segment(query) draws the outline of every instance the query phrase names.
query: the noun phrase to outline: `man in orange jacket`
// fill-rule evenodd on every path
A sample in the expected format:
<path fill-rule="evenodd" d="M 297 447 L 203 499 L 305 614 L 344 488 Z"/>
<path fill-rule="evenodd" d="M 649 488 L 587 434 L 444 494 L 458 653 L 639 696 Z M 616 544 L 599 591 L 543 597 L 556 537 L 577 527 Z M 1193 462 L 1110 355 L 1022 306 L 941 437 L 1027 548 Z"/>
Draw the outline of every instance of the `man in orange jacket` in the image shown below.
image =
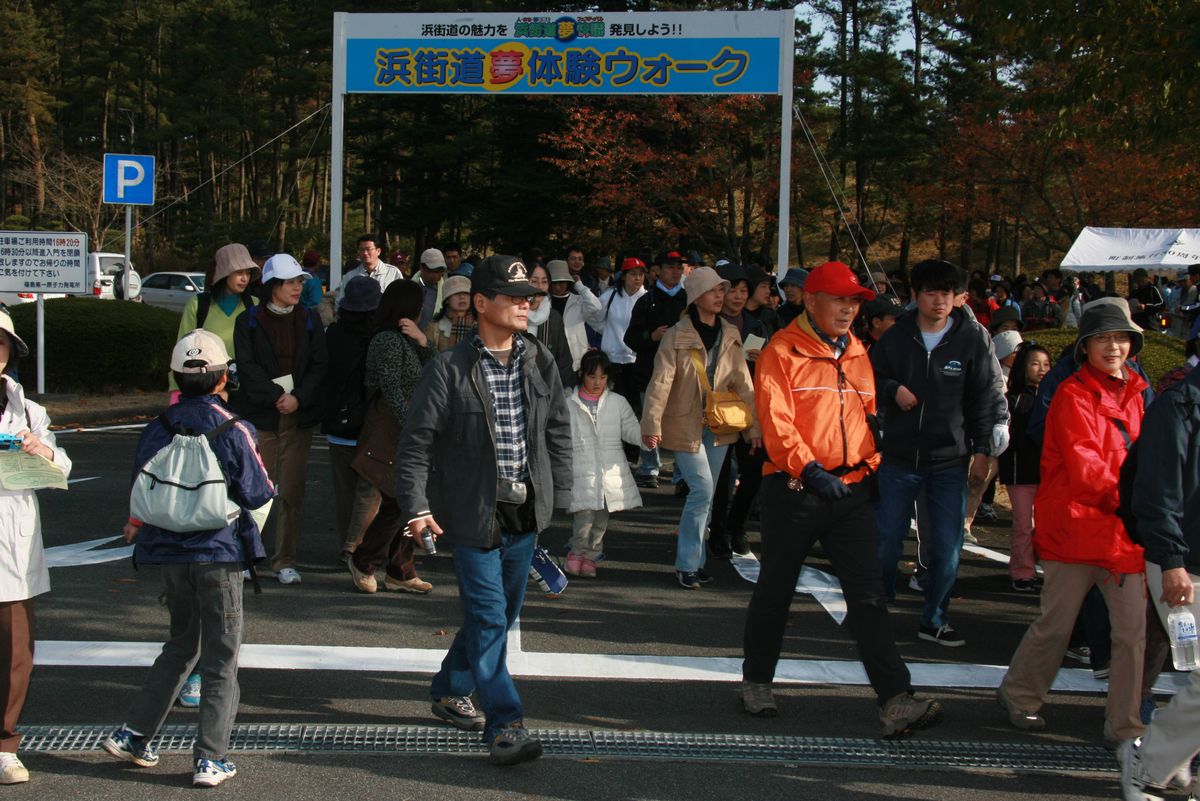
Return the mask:
<path fill-rule="evenodd" d="M 830 261 L 811 271 L 804 288 L 804 313 L 774 336 L 758 358 L 755 380 L 755 400 L 767 456 L 762 489 L 762 561 L 760 573 L 749 607 L 745 629 L 742 698 L 746 713 L 771 718 L 778 713 L 771 689 L 794 587 L 811 546 L 818 539 L 838 574 L 847 606 L 846 622 L 856 642 L 867 676 L 878 697 L 884 738 L 899 737 L 940 722 L 942 711 L 939 701 L 914 697 L 909 672 L 897 650 L 882 584 L 872 504 L 873 474 L 880 461 L 872 430 L 875 401 L 873 371 L 864 346 L 849 331 L 863 301 L 875 299 L 874 293 L 860 284 L 847 265 Z"/>

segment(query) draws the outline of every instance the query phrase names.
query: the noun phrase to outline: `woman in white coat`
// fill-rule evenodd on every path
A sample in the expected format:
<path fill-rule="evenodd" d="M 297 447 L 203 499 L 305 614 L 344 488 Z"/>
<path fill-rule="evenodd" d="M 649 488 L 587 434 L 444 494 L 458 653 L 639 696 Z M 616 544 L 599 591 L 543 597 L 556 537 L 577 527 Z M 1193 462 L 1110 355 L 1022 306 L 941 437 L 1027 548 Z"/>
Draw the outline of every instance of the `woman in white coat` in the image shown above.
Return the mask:
<path fill-rule="evenodd" d="M 33 598 L 50 590 L 49 575 L 44 553 L 38 504 L 34 490 L 6 490 L 0 487 L 0 704 L 4 705 L 0 734 L 0 784 L 13 784 L 28 781 L 30 775 L 16 754 L 20 739 L 16 727 L 26 696 L 33 664 L 34 633 L 33 624 Z M 10 316 L 0 310 L 0 379 L 3 383 L 0 414 L 0 433 L 21 439 L 20 451 L 49 459 L 67 476 L 72 465 L 65 452 L 56 445 L 54 434 L 49 429 L 49 419 L 44 407 L 26 399 L 21 385 L 13 378 L 18 358 L 28 354 L 28 348 L 16 334 Z"/>
<path fill-rule="evenodd" d="M 620 371 L 634 364 L 637 355 L 624 342 L 624 336 L 630 322 L 633 306 L 647 291 L 644 285 L 646 276 L 646 265 L 640 258 L 628 257 L 622 261 L 618 281 L 614 286 L 604 292 L 599 299 L 600 308 L 587 319 L 588 324 L 601 335 L 600 347 L 610 360 L 610 383 L 616 391 L 622 394 L 635 411 L 641 408 L 640 393 L 627 382 L 621 380 Z"/>
<path fill-rule="evenodd" d="M 602 351 L 588 351 L 582 358 L 579 374 L 580 385 L 567 401 L 571 417 L 573 452 L 573 482 L 570 499 L 558 504 L 566 507 L 573 517 L 573 533 L 565 570 L 571 576 L 596 577 L 596 560 L 601 556 L 603 539 L 611 513 L 642 506 L 642 500 L 622 447 L 622 441 L 637 445 L 641 439 L 639 422 L 625 398 L 608 390 L 607 386 L 611 363 Z"/>

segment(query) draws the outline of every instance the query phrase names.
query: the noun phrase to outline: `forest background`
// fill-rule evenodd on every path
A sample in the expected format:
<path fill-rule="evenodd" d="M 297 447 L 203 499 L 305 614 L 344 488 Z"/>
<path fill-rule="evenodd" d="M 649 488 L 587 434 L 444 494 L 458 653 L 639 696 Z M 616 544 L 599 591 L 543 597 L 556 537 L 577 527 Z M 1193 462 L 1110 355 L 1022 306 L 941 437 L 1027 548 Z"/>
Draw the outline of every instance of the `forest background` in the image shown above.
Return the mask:
<path fill-rule="evenodd" d="M 856 262 L 856 249 L 891 270 L 926 256 L 946 257 L 966 268 L 1009 273 L 1055 266 L 1082 226 L 1180 227 L 1200 224 L 1195 132 L 1200 121 L 1200 3 L 1188 0 L 812 0 L 797 8 L 794 81 L 799 112 L 792 155 L 791 263 L 811 266 L 830 257 Z M 332 12 L 398 11 L 397 3 L 295 0 L 0 0 L 0 228 L 85 231 L 93 249 L 123 249 L 122 208 L 100 203 L 101 155 L 107 151 L 156 155 L 158 204 L 139 213 L 133 252 L 140 271 L 205 268 L 217 246 L 265 238 L 279 251 L 328 250 Z M 781 108 L 777 97 L 358 96 L 347 97 L 346 255 L 358 231 L 375 231 L 406 253 L 459 240 L 468 252 L 523 252 L 535 246 L 552 255 L 576 241 L 592 254 L 653 251 L 669 245 L 742 261 L 773 262 Z M 731 10 L 786 7 L 782 4 L 448 2 L 413 0 L 406 12 Z"/>

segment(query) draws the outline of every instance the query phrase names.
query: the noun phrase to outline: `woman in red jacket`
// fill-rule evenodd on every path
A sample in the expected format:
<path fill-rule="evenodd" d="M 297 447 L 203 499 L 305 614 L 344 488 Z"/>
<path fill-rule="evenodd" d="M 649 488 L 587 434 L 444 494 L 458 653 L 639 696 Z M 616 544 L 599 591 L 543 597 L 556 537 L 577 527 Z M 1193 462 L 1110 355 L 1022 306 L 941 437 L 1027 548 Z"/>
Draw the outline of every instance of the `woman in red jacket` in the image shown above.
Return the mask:
<path fill-rule="evenodd" d="M 1105 739 L 1114 743 L 1142 735 L 1143 728 L 1138 711 L 1143 657 L 1145 620 L 1145 566 L 1142 548 L 1131 541 L 1117 513 L 1119 468 L 1141 428 L 1144 380 L 1124 365 L 1127 359 L 1140 351 L 1143 343 L 1142 330 L 1132 322 L 1126 302 L 1118 298 L 1090 303 L 1082 318 L 1074 356 L 1083 365 L 1057 389 L 1050 406 L 1040 467 L 1042 480 L 1036 495 L 1037 525 L 1034 542 L 1046 573 L 1040 615 L 1024 636 L 997 694 L 1014 727 L 1032 731 L 1046 726 L 1039 712 L 1061 663 L 1081 601 L 1094 584 L 1100 588 L 1108 605 L 1112 627 L 1112 661 L 1104 730 Z"/>

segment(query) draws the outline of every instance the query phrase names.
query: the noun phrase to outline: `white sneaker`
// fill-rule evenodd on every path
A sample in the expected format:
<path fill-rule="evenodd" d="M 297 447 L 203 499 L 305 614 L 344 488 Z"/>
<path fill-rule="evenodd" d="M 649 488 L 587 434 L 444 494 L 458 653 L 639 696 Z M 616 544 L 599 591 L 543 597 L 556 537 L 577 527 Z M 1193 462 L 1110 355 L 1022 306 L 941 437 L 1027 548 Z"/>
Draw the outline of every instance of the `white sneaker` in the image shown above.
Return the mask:
<path fill-rule="evenodd" d="M 29 773 L 16 754 L 11 752 L 0 752 L 0 784 L 14 784 L 29 782 Z"/>
<path fill-rule="evenodd" d="M 296 584 L 301 583 L 302 578 L 296 569 L 289 567 L 285 567 L 276 572 L 276 576 L 279 582 L 283 584 Z"/>

